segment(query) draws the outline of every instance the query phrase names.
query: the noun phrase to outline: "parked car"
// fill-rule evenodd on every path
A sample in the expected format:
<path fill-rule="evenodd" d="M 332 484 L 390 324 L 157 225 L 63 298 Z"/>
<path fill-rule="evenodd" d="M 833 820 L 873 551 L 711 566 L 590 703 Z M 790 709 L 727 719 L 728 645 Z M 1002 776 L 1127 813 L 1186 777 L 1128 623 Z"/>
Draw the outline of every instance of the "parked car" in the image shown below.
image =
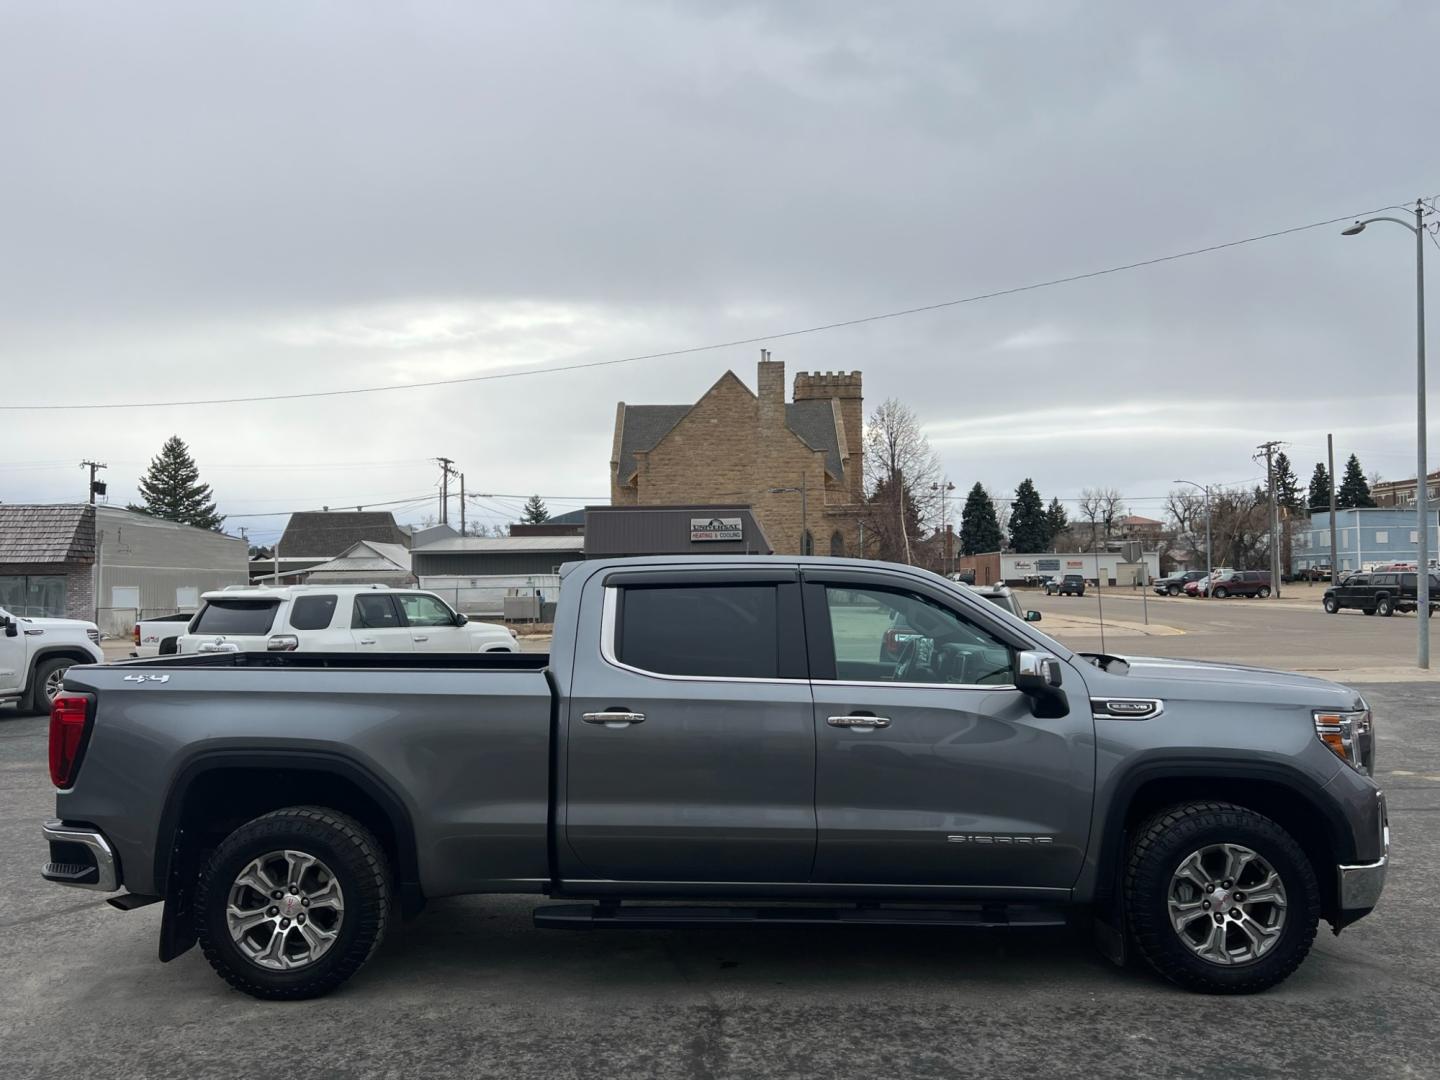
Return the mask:
<path fill-rule="evenodd" d="M 1243 994 L 1278 984 L 1305 959 L 1321 916 L 1338 932 L 1376 907 L 1389 858 L 1385 799 L 1374 781 L 1374 719 L 1359 692 L 1315 677 L 1190 661 L 1077 654 L 944 578 L 909 566 L 839 559 L 727 556 L 592 560 L 563 567 L 553 655 L 406 655 L 376 665 L 359 656 L 264 652 L 165 657 L 70 670 L 52 711 L 50 757 L 56 819 L 45 824 L 48 881 L 113 893 L 122 910 L 163 898 L 159 959 L 172 960 L 197 942 L 220 977 L 259 999 L 311 998 L 341 985 L 375 953 L 394 911 L 410 917 L 430 899 L 478 892 L 553 896 L 533 914 L 539 928 L 797 925 L 1055 926 L 1090 919 L 1113 959 L 1126 941 L 1162 976 L 1195 991 Z M 894 659 L 876 660 L 883 632 L 898 622 L 915 633 Z"/>
<path fill-rule="evenodd" d="M 1179 596 L 1188 583 L 1199 580 L 1207 576 L 1207 571 L 1199 570 L 1191 570 L 1155 579 L 1152 584 L 1154 591 L 1159 595 Z"/>
<path fill-rule="evenodd" d="M 1039 611 L 1022 609 L 1014 590 L 1003 584 L 970 587 L 974 593 L 989 601 L 1018 618 L 1028 622 L 1037 622 L 1042 620 L 1042 615 Z"/>
<path fill-rule="evenodd" d="M 100 647 L 101 635 L 97 625 L 87 621 L 57 618 L 21 617 L 0 607 L 0 704 L 17 703 L 22 712 L 46 712 L 61 688 L 66 671 L 73 664 L 103 663 L 104 655 Z"/>
<path fill-rule="evenodd" d="M 176 653 L 176 641 L 186 630 L 187 625 L 194 617 L 195 612 L 185 612 L 142 620 L 135 624 L 132 631 L 134 647 L 130 655 L 134 658 Z"/>
<path fill-rule="evenodd" d="M 1183 593 L 1189 597 L 1203 597 L 1208 596 L 1211 578 L 1203 576 L 1188 582 L 1183 586 Z"/>
<path fill-rule="evenodd" d="M 516 652 L 519 648 L 514 632 L 502 625 L 469 621 L 433 593 L 375 585 L 341 585 L 337 584 L 226 589 L 203 594 L 203 606 L 177 641 L 177 653 L 269 651 L 372 652 Z"/>
<path fill-rule="evenodd" d="M 1327 581 L 1331 580 L 1332 572 L 1329 564 L 1318 564 L 1302 569 L 1296 572 L 1295 576 L 1297 580 L 1303 580 L 1312 582 Z"/>
<path fill-rule="evenodd" d="M 1326 589 L 1322 599 L 1322 606 L 1327 613 L 1334 614 L 1345 608 L 1359 609 L 1368 615 L 1390 616 L 1397 612 L 1415 612 L 1418 606 L 1418 575 L 1414 572 L 1384 572 L 1370 573 L 1360 572 L 1348 576 L 1338 584 Z M 1440 610 L 1440 577 L 1432 574 L 1429 581 L 1431 611 Z"/>
<path fill-rule="evenodd" d="M 1086 580 L 1082 574 L 1076 573 L 1066 573 L 1061 579 L 1048 581 L 1045 586 L 1046 595 L 1068 595 L 1083 596 L 1085 592 Z"/>
<path fill-rule="evenodd" d="M 1229 571 L 1214 578 L 1209 585 L 1210 595 L 1217 599 L 1224 599 L 1230 597 L 1253 597 L 1268 598 L 1271 594 L 1271 574 L 1267 571 Z"/>

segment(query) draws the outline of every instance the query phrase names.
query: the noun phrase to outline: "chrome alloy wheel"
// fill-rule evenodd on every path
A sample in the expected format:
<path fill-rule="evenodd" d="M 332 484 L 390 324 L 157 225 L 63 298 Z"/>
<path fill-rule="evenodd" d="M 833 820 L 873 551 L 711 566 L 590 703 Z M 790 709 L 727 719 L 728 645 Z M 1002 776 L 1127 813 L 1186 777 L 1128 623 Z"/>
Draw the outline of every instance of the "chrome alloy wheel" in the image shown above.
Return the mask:
<path fill-rule="evenodd" d="M 302 851 L 276 850 L 250 861 L 235 879 L 229 891 L 225 918 L 232 940 L 243 955 L 262 968 L 287 971 L 306 967 L 321 958 L 337 940 L 344 914 L 344 897 L 339 883 L 325 863 Z"/>
<path fill-rule="evenodd" d="M 1285 926 L 1287 903 L 1284 885 L 1275 869 L 1256 851 L 1238 844 L 1222 843 L 1205 846 L 1184 858 L 1173 873 L 1168 890 L 1168 911 L 1171 925 L 1182 942 L 1200 958 L 1220 966 L 1244 965 L 1262 958 L 1280 939 Z"/>
<path fill-rule="evenodd" d="M 43 685 L 43 690 L 48 705 L 53 705 L 57 696 L 61 693 L 68 668 L 63 667 L 50 672 L 45 679 Z"/>

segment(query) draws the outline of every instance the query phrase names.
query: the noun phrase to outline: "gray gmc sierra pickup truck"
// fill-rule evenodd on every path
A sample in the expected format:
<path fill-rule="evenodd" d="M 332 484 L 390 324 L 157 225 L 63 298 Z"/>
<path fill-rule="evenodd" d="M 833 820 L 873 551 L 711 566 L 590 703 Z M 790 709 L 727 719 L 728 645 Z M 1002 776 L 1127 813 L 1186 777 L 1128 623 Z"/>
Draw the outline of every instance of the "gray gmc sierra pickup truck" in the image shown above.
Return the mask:
<path fill-rule="evenodd" d="M 220 976 L 258 998 L 302 998 L 329 991 L 357 971 L 380 943 L 392 914 L 415 915 L 428 898 L 477 893 L 540 893 L 559 901 L 535 909 L 544 927 L 675 927 L 755 922 L 1029 926 L 1082 922 L 1117 961 L 1132 947 L 1163 976 L 1195 991 L 1252 992 L 1277 984 L 1304 960 L 1322 916 L 1337 932 L 1375 907 L 1389 851 L 1384 798 L 1373 781 L 1374 730 L 1368 705 L 1356 691 L 1314 677 L 1194 662 L 1076 653 L 956 584 L 915 568 L 842 559 L 659 557 L 567 565 L 551 655 L 220 653 L 71 668 L 51 716 L 50 767 L 58 793 L 46 879 L 121 894 L 110 901 L 126 910 L 162 898 L 161 960 L 199 944 Z"/>

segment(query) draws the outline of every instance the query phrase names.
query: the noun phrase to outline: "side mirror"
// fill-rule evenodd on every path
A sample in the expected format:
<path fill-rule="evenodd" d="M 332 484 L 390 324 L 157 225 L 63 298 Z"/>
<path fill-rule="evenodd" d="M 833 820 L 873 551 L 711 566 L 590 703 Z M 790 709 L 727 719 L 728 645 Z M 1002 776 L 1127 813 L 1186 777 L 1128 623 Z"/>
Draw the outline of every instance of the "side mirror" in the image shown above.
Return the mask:
<path fill-rule="evenodd" d="M 465 626 L 468 622 L 467 616 L 463 613 L 456 613 L 455 618 L 455 625 L 458 627 Z"/>
<path fill-rule="evenodd" d="M 1068 700 L 1062 690 L 1062 666 L 1057 657 L 1047 653 L 1026 650 L 1016 654 L 1015 686 L 1031 700 L 1033 714 L 1040 718 L 1058 718 L 1067 715 L 1069 710 Z"/>
<path fill-rule="evenodd" d="M 1024 621 L 1029 622 L 1037 622 L 1042 621 L 1042 613 L 1037 610 L 1027 610 L 1024 615 Z"/>
<path fill-rule="evenodd" d="M 0 617 L 0 625 L 3 625 L 5 636 L 10 637 L 18 637 L 19 629 L 17 622 L 13 619 L 6 617 Z"/>

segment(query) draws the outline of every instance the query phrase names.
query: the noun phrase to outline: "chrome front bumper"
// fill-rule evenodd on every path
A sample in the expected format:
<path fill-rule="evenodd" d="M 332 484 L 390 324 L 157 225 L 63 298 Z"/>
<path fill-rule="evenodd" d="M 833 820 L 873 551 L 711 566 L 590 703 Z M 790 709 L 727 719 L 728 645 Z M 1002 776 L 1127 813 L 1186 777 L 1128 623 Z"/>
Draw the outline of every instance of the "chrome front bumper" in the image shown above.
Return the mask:
<path fill-rule="evenodd" d="M 47 881 L 96 891 L 113 892 L 119 888 L 117 861 L 113 850 L 103 835 L 94 829 L 69 826 L 58 820 L 49 820 L 43 824 L 44 837 L 50 845 L 51 858 L 42 869 L 41 876 Z"/>
<path fill-rule="evenodd" d="M 1368 910 L 1375 907 L 1383 890 L 1386 877 L 1390 839 L 1387 814 L 1383 795 L 1378 795 L 1381 827 L 1382 855 L 1378 861 L 1366 864 L 1338 866 L 1339 906 L 1343 911 Z"/>

